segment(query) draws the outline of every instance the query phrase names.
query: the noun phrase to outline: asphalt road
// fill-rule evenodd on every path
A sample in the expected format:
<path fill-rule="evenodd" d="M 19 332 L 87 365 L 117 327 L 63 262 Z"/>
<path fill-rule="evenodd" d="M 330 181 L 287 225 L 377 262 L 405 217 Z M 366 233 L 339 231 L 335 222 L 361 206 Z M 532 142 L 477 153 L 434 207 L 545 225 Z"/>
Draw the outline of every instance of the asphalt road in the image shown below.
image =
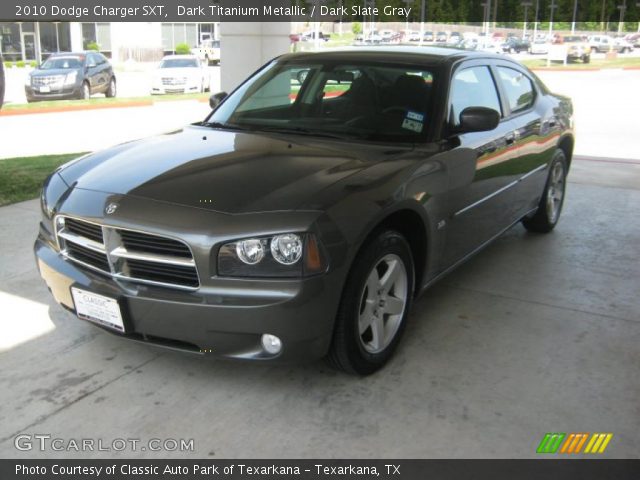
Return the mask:
<path fill-rule="evenodd" d="M 603 457 L 637 457 L 640 440 L 640 382 L 640 306 L 638 268 L 640 228 L 636 209 L 640 202 L 640 162 L 576 158 L 571 171 L 565 211 L 557 229 L 550 235 L 527 234 L 519 225 L 429 291 L 414 306 L 406 334 L 396 356 L 383 371 L 364 379 L 335 372 L 320 364 L 281 366 L 212 360 L 157 349 L 119 339 L 75 317 L 54 303 L 35 269 L 31 248 L 40 215 L 37 200 L 0 208 L 0 306 L 0 457 L 108 458 L 113 457 L 242 458 L 451 457 L 532 457 L 545 432 L 612 432 L 613 438 Z M 62 439 L 61 447 L 88 437 L 110 447 L 115 439 L 141 439 L 143 447 L 149 439 L 193 439 L 194 452 L 18 451 L 13 444 L 18 434 L 43 434 Z"/>

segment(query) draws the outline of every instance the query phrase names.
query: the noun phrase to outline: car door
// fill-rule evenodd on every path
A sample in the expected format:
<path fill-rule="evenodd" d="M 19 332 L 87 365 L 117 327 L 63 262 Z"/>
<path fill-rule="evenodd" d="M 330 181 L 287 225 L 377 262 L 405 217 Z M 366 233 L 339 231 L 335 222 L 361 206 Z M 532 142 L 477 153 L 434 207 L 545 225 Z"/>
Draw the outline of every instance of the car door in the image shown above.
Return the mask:
<path fill-rule="evenodd" d="M 106 78 L 105 66 L 107 66 L 106 62 L 102 61 L 99 54 L 89 53 L 87 61 L 87 75 L 91 88 L 92 93 L 103 92 L 106 86 L 107 81 Z"/>
<path fill-rule="evenodd" d="M 463 64 L 452 73 L 448 105 L 449 113 L 449 131 L 453 131 L 458 123 L 460 112 L 467 107 L 487 107 L 498 111 L 502 118 L 498 126 L 493 131 L 466 133 L 450 137 L 449 141 L 455 145 L 442 159 L 449 173 L 448 218 L 446 229 L 446 243 L 443 254 L 443 268 L 449 267 L 488 241 L 507 227 L 510 219 L 508 203 L 504 192 L 512 187 L 511 158 L 508 151 L 515 140 L 512 135 L 513 129 L 511 122 L 505 116 L 494 76 L 489 60 L 475 60 Z"/>
<path fill-rule="evenodd" d="M 546 168 L 554 151 L 560 126 L 552 111 L 548 112 L 533 78 L 521 67 L 511 62 L 497 61 L 493 67 L 504 106 L 505 112 L 513 130 L 510 134 L 514 139 L 510 149 L 510 168 L 511 180 L 518 182 L 515 187 L 506 193 L 506 198 L 510 198 L 510 219 L 515 222 L 538 205 L 539 196 L 542 192 L 547 173 Z"/>

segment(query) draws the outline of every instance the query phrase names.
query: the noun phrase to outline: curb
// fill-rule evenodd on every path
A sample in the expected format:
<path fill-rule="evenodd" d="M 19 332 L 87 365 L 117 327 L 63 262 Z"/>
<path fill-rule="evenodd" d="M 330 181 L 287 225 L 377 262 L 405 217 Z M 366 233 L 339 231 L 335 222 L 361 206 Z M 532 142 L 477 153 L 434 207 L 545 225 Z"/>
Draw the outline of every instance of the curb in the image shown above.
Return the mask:
<path fill-rule="evenodd" d="M 80 105 L 74 105 L 56 106 L 39 108 L 35 107 L 29 108 L 20 108 L 5 110 L 0 110 L 0 117 L 16 115 L 24 115 L 50 113 L 58 113 L 116 108 L 127 108 L 153 106 L 153 105 L 181 101 L 196 101 L 202 103 L 208 103 L 210 98 L 208 98 L 159 100 L 157 101 L 153 99 L 114 103 L 110 104 Z"/>
<path fill-rule="evenodd" d="M 127 102 L 99 105 L 70 105 L 58 107 L 53 107 L 14 109 L 0 111 L 0 116 L 24 115 L 50 113 L 55 113 L 92 110 L 116 108 L 124 108 L 148 106 L 152 106 L 154 102 L 150 100 L 146 101 Z"/>

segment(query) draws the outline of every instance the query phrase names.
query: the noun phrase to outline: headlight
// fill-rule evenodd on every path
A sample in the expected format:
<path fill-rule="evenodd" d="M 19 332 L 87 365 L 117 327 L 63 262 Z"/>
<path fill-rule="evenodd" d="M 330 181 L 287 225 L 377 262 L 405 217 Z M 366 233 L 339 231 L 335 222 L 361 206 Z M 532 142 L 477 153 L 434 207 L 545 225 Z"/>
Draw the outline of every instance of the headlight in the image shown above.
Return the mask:
<path fill-rule="evenodd" d="M 285 233 L 269 237 L 261 237 L 243 239 L 223 245 L 220 249 L 218 255 L 218 274 L 222 276 L 245 277 L 299 277 L 320 273 L 326 270 L 326 262 L 316 237 L 312 234 Z"/>
<path fill-rule="evenodd" d="M 270 246 L 271 252 L 276 261 L 284 265 L 292 265 L 299 261 L 302 255 L 302 240 L 300 236 L 295 234 L 275 235 L 271 240 Z"/>
<path fill-rule="evenodd" d="M 66 85 L 70 85 L 75 84 L 77 77 L 78 72 L 74 70 L 75 71 L 70 72 L 65 76 L 64 83 Z"/>

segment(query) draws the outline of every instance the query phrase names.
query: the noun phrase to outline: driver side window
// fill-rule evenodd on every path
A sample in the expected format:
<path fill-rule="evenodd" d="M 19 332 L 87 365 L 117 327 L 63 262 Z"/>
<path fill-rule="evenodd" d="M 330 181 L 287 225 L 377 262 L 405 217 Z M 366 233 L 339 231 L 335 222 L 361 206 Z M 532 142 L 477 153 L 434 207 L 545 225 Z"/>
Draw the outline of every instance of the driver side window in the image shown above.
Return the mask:
<path fill-rule="evenodd" d="M 479 66 L 462 69 L 456 72 L 452 80 L 450 98 L 450 123 L 454 126 L 459 125 L 460 119 L 460 114 L 466 107 L 485 107 L 493 109 L 502 115 L 500 103 L 493 77 L 487 66 Z"/>

